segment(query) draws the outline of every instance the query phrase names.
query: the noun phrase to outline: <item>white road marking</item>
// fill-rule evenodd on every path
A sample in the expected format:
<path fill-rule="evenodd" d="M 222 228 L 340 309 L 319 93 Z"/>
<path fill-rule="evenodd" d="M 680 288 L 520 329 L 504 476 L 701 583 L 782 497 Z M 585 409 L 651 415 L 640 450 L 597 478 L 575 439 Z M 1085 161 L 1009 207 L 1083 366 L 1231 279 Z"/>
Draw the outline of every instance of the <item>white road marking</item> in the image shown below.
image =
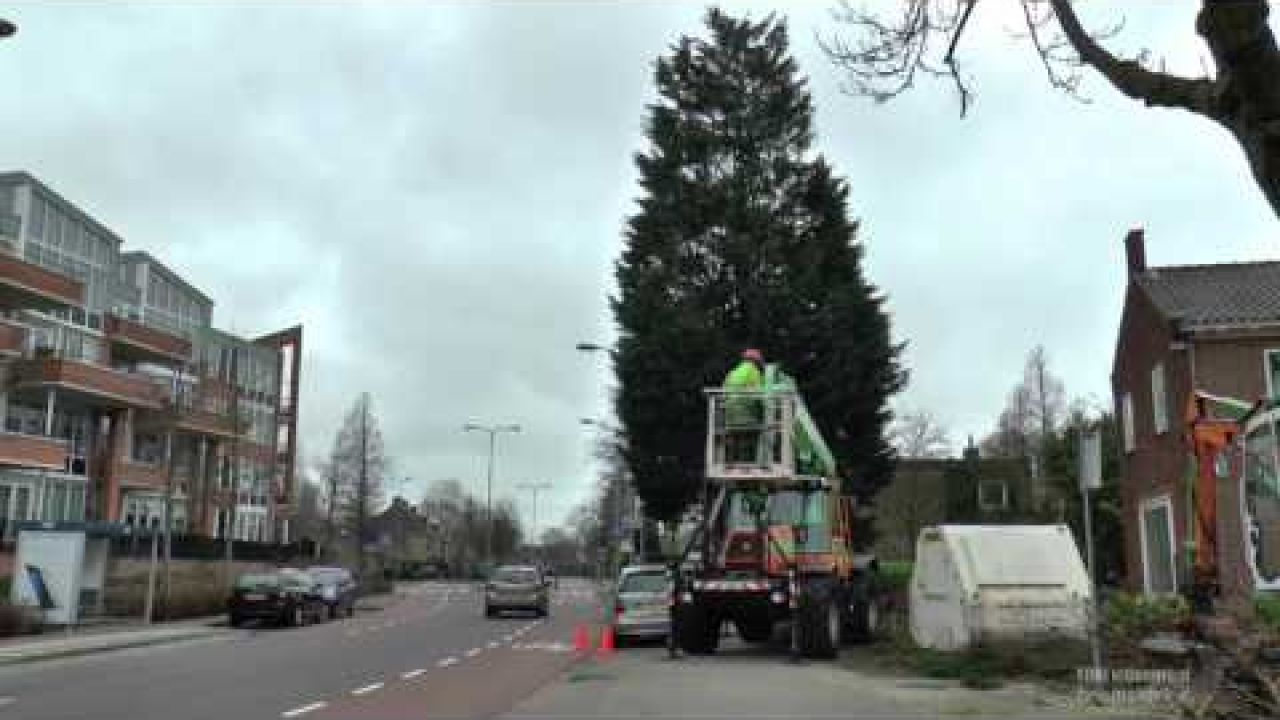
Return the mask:
<path fill-rule="evenodd" d="M 416 669 L 414 670 L 408 671 L 401 674 L 401 679 L 411 679 L 427 672 L 427 669 Z"/>
<path fill-rule="evenodd" d="M 373 692 L 383 687 L 385 683 L 377 682 L 351 691 L 351 695 L 362 695 Z"/>
<path fill-rule="evenodd" d="M 495 649 L 499 647 L 500 643 L 496 641 L 491 641 L 486 645 L 490 649 Z"/>
<path fill-rule="evenodd" d="M 437 662 L 437 667 L 448 667 L 456 664 L 460 661 L 455 657 L 448 657 Z"/>
<path fill-rule="evenodd" d="M 361 631 L 358 629 L 351 629 L 353 630 L 348 630 L 346 634 L 350 637 L 354 637 L 359 635 Z"/>
<path fill-rule="evenodd" d="M 290 710 L 281 713 L 282 717 L 291 718 L 316 710 L 326 707 L 327 703 L 323 701 L 319 701 Z"/>
<path fill-rule="evenodd" d="M 503 637 L 503 642 L 507 643 L 511 643 L 514 639 L 514 635 L 510 634 L 507 635 Z"/>
<path fill-rule="evenodd" d="M 482 652 L 482 648 L 472 648 L 465 653 L 466 657 L 472 658 L 478 655 Z"/>

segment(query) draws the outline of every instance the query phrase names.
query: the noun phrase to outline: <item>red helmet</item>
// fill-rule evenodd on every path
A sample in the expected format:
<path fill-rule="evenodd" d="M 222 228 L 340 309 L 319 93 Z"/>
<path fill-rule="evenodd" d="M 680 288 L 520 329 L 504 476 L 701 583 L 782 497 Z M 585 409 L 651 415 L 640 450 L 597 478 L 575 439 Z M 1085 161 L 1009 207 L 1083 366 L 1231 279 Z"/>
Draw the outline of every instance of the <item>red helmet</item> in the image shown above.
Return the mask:
<path fill-rule="evenodd" d="M 759 363 L 763 363 L 763 355 L 760 350 L 752 348 L 750 349 L 742 350 L 741 356 L 743 360 Z"/>

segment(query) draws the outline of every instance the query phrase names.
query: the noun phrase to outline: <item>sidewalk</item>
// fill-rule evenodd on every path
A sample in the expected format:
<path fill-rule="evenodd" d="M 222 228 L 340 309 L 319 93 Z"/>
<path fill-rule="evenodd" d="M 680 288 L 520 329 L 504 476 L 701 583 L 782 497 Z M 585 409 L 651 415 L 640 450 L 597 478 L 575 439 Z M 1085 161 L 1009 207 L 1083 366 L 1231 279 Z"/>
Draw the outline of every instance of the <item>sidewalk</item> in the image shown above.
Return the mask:
<path fill-rule="evenodd" d="M 226 632 L 225 618 L 221 616 L 208 617 L 147 625 L 137 621 L 126 621 L 91 625 L 74 629 L 48 631 L 42 634 L 0 638 L 0 666 L 96 653 L 136 647 L 177 642 L 220 634 Z"/>

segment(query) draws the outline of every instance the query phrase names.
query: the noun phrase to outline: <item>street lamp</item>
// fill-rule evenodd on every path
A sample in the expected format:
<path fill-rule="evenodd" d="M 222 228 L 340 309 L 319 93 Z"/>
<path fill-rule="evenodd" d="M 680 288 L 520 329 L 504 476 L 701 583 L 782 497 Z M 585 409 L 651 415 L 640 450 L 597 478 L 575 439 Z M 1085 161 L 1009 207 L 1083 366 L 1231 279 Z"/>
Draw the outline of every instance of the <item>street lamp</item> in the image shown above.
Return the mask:
<path fill-rule="evenodd" d="M 486 426 L 474 423 L 468 423 L 462 427 L 464 432 L 483 432 L 489 434 L 489 450 L 487 476 L 485 549 L 486 565 L 493 566 L 492 541 L 492 532 L 493 528 L 492 515 L 492 487 L 496 440 L 497 435 L 504 432 L 517 433 L 521 431 L 520 426 L 514 424 Z"/>
<path fill-rule="evenodd" d="M 608 350 L 608 348 L 595 343 L 585 342 L 579 342 L 576 346 L 576 350 L 583 352 L 603 352 Z"/>
<path fill-rule="evenodd" d="M 0 18 L 0 38 L 6 38 L 14 35 L 17 31 L 17 26 L 12 22 L 2 18 Z"/>
<path fill-rule="evenodd" d="M 539 491 L 548 491 L 552 488 L 552 484 L 547 481 L 542 483 L 522 483 L 518 485 L 516 489 L 530 491 L 532 494 L 532 506 L 531 529 L 530 535 L 534 542 L 537 543 L 537 504 Z"/>

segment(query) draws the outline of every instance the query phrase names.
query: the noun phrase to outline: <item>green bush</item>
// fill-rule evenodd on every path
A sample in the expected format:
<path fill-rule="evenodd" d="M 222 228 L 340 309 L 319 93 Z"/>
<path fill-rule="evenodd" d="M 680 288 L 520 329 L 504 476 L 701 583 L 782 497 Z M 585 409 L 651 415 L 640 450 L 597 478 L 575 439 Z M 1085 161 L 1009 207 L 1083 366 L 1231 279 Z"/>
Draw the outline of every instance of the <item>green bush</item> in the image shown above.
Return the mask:
<path fill-rule="evenodd" d="M 10 597 L 12 578 L 11 576 L 0 577 L 0 603 L 5 603 L 9 601 Z"/>
<path fill-rule="evenodd" d="M 880 563 L 879 578 L 886 590 L 904 590 L 908 588 L 911 580 L 913 569 L 913 563 L 904 561 Z"/>
<path fill-rule="evenodd" d="M 1127 593 L 1117 593 L 1111 597 L 1104 611 L 1107 630 L 1110 637 L 1131 640 L 1138 640 L 1157 632 L 1175 631 L 1185 627 L 1190 620 L 1191 612 L 1186 599 L 1181 596 L 1151 596 Z"/>
<path fill-rule="evenodd" d="M 1257 619 L 1270 630 L 1280 632 L 1280 593 L 1258 593 L 1255 597 L 1254 607 Z"/>

